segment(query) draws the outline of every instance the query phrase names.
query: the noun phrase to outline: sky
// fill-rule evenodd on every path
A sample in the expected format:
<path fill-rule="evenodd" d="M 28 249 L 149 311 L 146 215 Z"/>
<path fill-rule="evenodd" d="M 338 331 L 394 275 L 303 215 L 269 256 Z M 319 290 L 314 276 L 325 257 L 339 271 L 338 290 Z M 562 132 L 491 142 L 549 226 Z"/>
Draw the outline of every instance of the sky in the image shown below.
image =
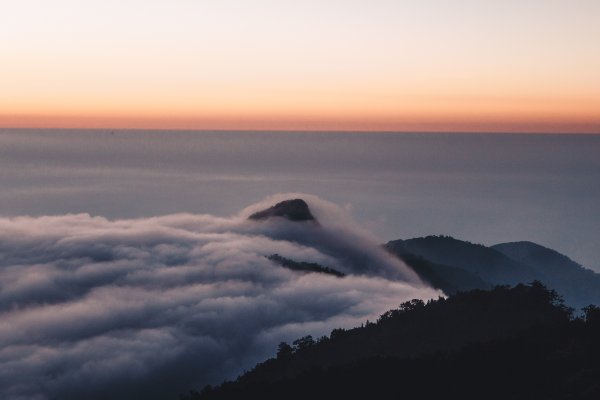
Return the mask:
<path fill-rule="evenodd" d="M 600 2 L 594 0 L 420 1 L 291 1 L 85 0 L 1 0 L 0 9 L 0 127 L 238 129 L 559 132 L 600 133 L 600 23 Z"/>

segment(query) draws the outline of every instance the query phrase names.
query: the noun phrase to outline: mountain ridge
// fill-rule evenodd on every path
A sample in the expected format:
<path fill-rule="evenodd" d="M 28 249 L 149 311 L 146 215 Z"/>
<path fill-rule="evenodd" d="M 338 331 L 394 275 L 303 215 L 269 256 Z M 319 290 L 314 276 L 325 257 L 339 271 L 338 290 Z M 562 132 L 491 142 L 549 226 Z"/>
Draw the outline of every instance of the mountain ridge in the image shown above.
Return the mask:
<path fill-rule="evenodd" d="M 532 242 L 517 242 L 501 243 L 490 247 L 461 240 L 448 236 L 432 236 L 403 240 L 399 239 L 388 242 L 384 246 L 388 251 L 401 259 L 417 272 L 421 278 L 449 294 L 476 288 L 483 289 L 498 285 L 511 285 L 539 280 L 563 296 L 567 304 L 577 309 L 593 304 L 600 304 L 600 274 L 585 268 L 559 252 Z"/>

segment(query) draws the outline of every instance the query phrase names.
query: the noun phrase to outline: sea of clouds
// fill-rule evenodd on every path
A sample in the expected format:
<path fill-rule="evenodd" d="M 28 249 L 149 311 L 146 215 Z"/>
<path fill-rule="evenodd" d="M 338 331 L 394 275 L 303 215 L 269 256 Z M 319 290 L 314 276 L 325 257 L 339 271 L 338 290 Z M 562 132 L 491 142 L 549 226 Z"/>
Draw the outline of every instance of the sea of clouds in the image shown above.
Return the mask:
<path fill-rule="evenodd" d="M 443 294 L 423 284 L 409 268 L 380 248 L 377 239 L 353 222 L 346 209 L 313 196 L 280 193 L 225 219 L 210 215 L 179 214 L 139 219 L 113 220 L 85 214 L 33 217 L 0 218 L 0 399 L 87 399 L 176 398 L 178 393 L 234 377 L 274 353 L 278 343 L 310 334 L 318 338 L 335 328 L 356 326 L 411 298 L 434 298 Z M 247 220 L 249 215 L 283 200 L 297 197 L 305 199 L 319 223 L 272 218 L 262 221 Z M 304 273 L 283 268 L 265 257 L 276 253 L 296 261 L 314 262 L 349 274 L 342 278 L 320 273 Z"/>

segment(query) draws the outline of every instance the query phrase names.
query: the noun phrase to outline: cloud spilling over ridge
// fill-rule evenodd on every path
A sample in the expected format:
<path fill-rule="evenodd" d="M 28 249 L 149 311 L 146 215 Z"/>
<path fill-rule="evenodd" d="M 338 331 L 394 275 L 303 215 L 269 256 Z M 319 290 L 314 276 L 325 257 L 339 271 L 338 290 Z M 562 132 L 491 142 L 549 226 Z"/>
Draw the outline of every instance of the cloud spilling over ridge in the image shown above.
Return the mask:
<path fill-rule="evenodd" d="M 424 285 L 409 268 L 383 251 L 375 238 L 352 222 L 345 210 L 311 195 L 275 195 L 227 219 L 208 215 L 178 214 L 151 218 L 113 221 L 85 214 L 39 217 L 0 218 L 0 397 L 4 399 L 97 398 L 167 398 L 187 389 L 231 378 L 273 353 L 277 343 L 309 334 L 316 336 L 329 333 L 333 328 L 356 326 L 411 298 L 431 298 L 442 294 Z M 248 216 L 281 200 L 300 196 L 307 201 L 319 224 L 275 218 L 258 221 L 248 220 Z M 282 268 L 265 257 L 275 253 L 297 261 L 315 262 L 350 274 L 343 278 L 317 273 L 304 273 Z"/>

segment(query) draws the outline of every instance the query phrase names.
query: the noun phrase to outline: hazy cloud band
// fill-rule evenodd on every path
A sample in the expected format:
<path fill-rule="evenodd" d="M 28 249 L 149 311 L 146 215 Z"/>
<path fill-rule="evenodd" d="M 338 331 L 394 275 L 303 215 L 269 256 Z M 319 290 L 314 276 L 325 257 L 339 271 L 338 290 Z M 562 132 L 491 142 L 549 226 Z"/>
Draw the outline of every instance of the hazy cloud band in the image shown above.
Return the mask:
<path fill-rule="evenodd" d="M 249 207 L 231 218 L 185 214 L 130 220 L 109 220 L 84 214 L 56 216 L 0 218 L 0 395 L 6 399 L 130 398 L 140 396 L 158 398 L 233 376 L 273 353 L 276 343 L 308 334 L 328 334 L 332 328 L 355 326 L 410 298 L 430 298 L 441 294 L 423 285 L 410 269 L 381 250 L 374 238 L 354 224 L 343 209 L 315 197 L 303 195 L 321 224 L 293 222 L 279 218 L 262 221 L 248 221 L 246 216 L 291 195 L 279 195 Z M 277 253 L 294 260 L 316 262 L 349 274 L 345 279 L 323 274 L 294 272 L 272 263 L 265 256 Z"/>

